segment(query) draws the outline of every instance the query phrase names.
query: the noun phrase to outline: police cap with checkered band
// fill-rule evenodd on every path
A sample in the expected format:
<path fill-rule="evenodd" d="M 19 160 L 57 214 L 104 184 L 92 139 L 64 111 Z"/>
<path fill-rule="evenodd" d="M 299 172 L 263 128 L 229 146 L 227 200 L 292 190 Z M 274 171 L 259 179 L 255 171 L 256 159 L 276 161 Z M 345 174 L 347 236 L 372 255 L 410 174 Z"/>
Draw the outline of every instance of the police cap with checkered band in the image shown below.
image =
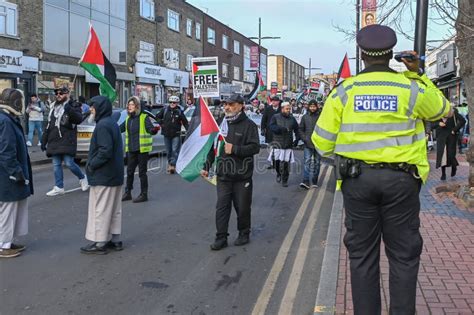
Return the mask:
<path fill-rule="evenodd" d="M 384 56 L 392 52 L 393 47 L 397 44 L 397 39 L 396 34 L 394 30 L 387 26 L 374 24 L 365 27 L 360 30 L 357 35 L 357 43 L 363 53 L 369 56 L 373 57 Z"/>

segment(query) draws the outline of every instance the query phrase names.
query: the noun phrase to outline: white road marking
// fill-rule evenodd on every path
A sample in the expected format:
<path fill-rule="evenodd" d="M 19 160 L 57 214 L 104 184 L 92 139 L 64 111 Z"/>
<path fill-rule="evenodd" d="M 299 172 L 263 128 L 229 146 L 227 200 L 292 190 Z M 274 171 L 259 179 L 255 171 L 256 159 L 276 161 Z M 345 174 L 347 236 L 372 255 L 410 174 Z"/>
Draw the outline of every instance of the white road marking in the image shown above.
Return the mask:
<path fill-rule="evenodd" d="M 312 188 L 306 195 L 299 209 L 281 246 L 268 276 L 257 300 L 252 312 L 252 315 L 263 315 L 265 312 L 276 284 L 279 276 L 283 268 L 292 244 L 303 219 L 308 208 L 308 206 L 316 190 Z M 324 173 L 324 170 L 320 171 Z"/>
<path fill-rule="evenodd" d="M 313 233 L 314 227 L 316 224 L 320 210 L 324 197 L 326 194 L 326 189 L 331 173 L 331 168 L 328 168 L 318 195 L 307 222 L 296 254 L 294 263 L 283 298 L 281 301 L 278 315 L 293 314 L 293 307 L 294 305 L 298 287 L 301 280 L 303 270 L 307 255 L 309 250 L 311 238 Z"/>
<path fill-rule="evenodd" d="M 75 188 L 65 191 L 65 195 L 66 194 L 80 190 L 81 190 L 81 187 L 76 187 L 78 188 Z M 151 171 L 156 170 L 162 168 L 160 167 L 154 167 L 149 169 L 146 171 Z M 138 175 L 138 171 L 133 174 Z M 124 178 L 128 177 L 127 176 L 125 173 Z"/>

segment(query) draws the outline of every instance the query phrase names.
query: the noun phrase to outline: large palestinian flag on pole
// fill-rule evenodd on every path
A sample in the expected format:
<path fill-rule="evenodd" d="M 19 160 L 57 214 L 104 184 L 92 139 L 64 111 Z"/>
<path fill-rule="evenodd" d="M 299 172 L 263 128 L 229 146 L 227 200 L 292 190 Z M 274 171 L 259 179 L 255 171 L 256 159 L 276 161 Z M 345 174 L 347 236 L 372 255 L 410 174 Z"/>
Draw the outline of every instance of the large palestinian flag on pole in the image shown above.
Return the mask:
<path fill-rule="evenodd" d="M 216 138 L 219 132 L 219 128 L 207 105 L 202 97 L 199 98 L 199 104 L 193 114 L 187 134 L 186 139 L 181 148 L 176 167 L 177 173 L 184 179 L 191 182 L 200 176 L 200 172 L 203 168 L 205 162 L 210 151 L 213 147 L 215 138 Z"/>
<path fill-rule="evenodd" d="M 257 98 L 258 94 L 266 90 L 261 74 L 257 70 L 256 74 L 254 86 L 252 90 L 249 94 L 244 96 L 244 98 L 248 101 L 250 101 L 256 98 Z"/>
<path fill-rule="evenodd" d="M 80 66 L 84 69 L 100 82 L 100 94 L 109 98 L 112 103 L 118 97 L 115 89 L 116 73 L 115 69 L 103 52 L 98 38 L 91 24 L 90 26 L 90 31 L 88 43 L 85 51 L 79 62 Z"/>

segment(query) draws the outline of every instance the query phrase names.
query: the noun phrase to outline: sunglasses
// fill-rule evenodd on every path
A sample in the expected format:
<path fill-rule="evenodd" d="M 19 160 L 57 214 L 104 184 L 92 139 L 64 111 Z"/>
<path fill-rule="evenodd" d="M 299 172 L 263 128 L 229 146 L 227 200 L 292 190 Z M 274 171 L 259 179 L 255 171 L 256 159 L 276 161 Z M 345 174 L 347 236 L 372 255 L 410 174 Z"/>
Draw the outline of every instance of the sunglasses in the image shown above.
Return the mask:
<path fill-rule="evenodd" d="M 63 95 L 68 93 L 59 92 L 55 92 L 55 95 Z"/>

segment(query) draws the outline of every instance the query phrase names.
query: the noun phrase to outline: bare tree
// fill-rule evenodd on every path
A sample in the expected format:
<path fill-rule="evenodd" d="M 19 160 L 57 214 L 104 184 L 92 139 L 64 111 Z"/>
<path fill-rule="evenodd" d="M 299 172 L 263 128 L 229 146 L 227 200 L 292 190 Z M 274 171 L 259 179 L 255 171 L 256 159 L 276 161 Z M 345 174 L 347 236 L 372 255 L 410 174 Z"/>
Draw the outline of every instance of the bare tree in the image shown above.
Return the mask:
<path fill-rule="evenodd" d="M 430 21 L 440 25 L 450 25 L 455 33 L 455 42 L 458 49 L 458 55 L 460 67 L 460 75 L 464 81 L 467 97 L 469 112 L 469 120 L 471 128 L 474 123 L 474 0 L 430 0 L 430 6 L 431 12 Z M 416 3 L 410 0 L 379 0 L 377 5 L 378 13 L 378 23 L 391 26 L 398 32 L 402 34 L 407 38 L 413 40 L 414 36 Z M 470 131 L 470 146 L 466 155 L 470 166 L 466 200 L 470 205 L 474 206 L 474 134 Z M 351 31 L 334 24 L 336 31 L 346 34 L 346 39 L 351 40 L 355 39 L 355 26 Z M 354 0 L 349 2 L 354 5 Z"/>

